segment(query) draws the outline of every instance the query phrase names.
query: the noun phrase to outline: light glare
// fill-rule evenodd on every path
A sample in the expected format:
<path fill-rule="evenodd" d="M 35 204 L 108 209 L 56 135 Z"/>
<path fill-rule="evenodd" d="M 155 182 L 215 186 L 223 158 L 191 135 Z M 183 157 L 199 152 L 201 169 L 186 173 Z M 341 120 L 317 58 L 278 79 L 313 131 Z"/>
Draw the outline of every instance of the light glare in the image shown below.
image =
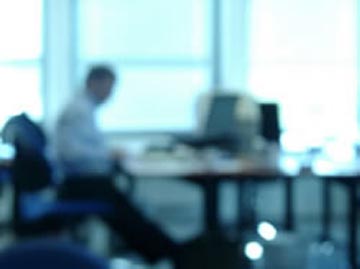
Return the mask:
<path fill-rule="evenodd" d="M 258 226 L 257 231 L 260 236 L 264 239 L 268 241 L 274 240 L 276 238 L 277 232 L 276 228 L 270 223 L 268 222 L 261 222 Z"/>
<path fill-rule="evenodd" d="M 253 241 L 252 242 L 248 242 L 245 246 L 245 255 L 251 260 L 257 260 L 262 258 L 264 250 L 262 245 L 260 243 Z"/>

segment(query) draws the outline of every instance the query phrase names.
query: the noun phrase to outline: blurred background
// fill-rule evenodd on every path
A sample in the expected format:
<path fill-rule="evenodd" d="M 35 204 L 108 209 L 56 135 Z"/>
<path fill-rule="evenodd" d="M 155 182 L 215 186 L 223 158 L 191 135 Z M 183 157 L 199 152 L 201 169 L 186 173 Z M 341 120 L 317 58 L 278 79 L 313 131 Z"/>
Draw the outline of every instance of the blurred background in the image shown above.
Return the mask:
<path fill-rule="evenodd" d="M 10 117 L 24 111 L 50 134 L 59 110 L 81 86 L 88 67 L 97 63 L 110 64 L 118 74 L 116 90 L 111 99 L 100 110 L 97 116 L 99 125 L 113 144 L 125 146 L 134 151 L 141 151 L 149 144 L 161 145 L 171 135 L 191 132 L 196 129 L 196 102 L 201 94 L 212 92 L 233 92 L 250 95 L 258 102 L 271 102 L 279 105 L 280 141 L 282 147 L 291 151 L 307 151 L 341 137 L 342 141 L 356 143 L 359 137 L 359 87 L 358 83 L 359 61 L 359 9 L 358 0 L 131 0 L 0 0 L 0 129 Z M 151 181 L 139 178 L 133 198 L 142 210 L 180 241 L 197 236 L 202 230 L 202 193 L 199 188 L 179 179 L 155 179 Z M 322 231 L 320 221 L 322 184 L 316 178 L 306 176 L 295 182 L 294 195 L 296 232 L 284 232 L 270 248 L 266 257 L 255 265 L 260 268 L 306 268 L 305 259 L 310 245 L 317 240 Z M 283 185 L 277 181 L 257 189 L 257 208 L 260 218 L 279 225 L 283 211 Z M 237 212 L 234 203 L 238 194 L 233 182 L 225 182 L 220 187 L 221 197 L 220 211 L 223 225 L 227 227 L 235 222 Z M 334 221 L 332 226 L 335 238 L 340 242 L 345 240 L 346 194 L 341 187 L 333 189 Z M 10 217 L 11 187 L 4 185 L 0 205 L 0 217 L 5 222 Z M 6 228 L 0 239 L 5 247 L 11 239 Z M 282 249 L 288 249 L 290 260 L 277 258 Z M 97 230 L 103 239 L 106 233 L 98 226 Z M 101 252 L 100 242 L 92 246 Z M 295 254 L 290 253 L 292 248 L 298 248 Z"/>
<path fill-rule="evenodd" d="M 246 91 L 261 101 L 275 101 L 281 105 L 281 126 L 283 132 L 297 134 L 315 126 L 321 131 L 315 135 L 324 137 L 331 136 L 343 131 L 357 131 L 358 17 L 356 0 L 335 1 L 233 0 L 132 1 L 90 0 L 82 1 L 18 0 L 8 3 L 1 1 L 1 52 L 0 56 L 2 99 L 9 100 L 1 106 L 0 121 L 2 125 L 9 116 L 24 110 L 37 119 L 50 125 L 61 106 L 71 93 L 79 87 L 86 70 L 91 63 L 107 62 L 119 71 L 118 91 L 99 115 L 102 128 L 110 132 L 171 132 L 191 130 L 195 125 L 193 116 L 194 102 L 199 93 L 206 91 L 225 90 Z"/>

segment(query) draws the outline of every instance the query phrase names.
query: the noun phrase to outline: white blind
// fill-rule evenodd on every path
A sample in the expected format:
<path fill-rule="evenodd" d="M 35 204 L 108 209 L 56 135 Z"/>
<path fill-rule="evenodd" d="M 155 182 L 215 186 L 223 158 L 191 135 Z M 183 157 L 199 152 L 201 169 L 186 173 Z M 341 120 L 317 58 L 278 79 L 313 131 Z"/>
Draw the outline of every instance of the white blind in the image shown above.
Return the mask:
<path fill-rule="evenodd" d="M 211 47 L 212 33 L 211 0 L 154 0 L 150 1 L 146 0 L 129 1 L 121 0 L 78 0 L 77 13 L 77 35 L 79 39 L 77 52 L 79 68 L 79 81 L 84 74 L 87 67 L 93 63 L 100 62 L 110 63 L 118 72 L 119 79 L 116 90 L 111 100 L 102 109 L 99 115 L 100 126 L 106 130 L 144 131 L 175 130 L 191 129 L 194 125 L 193 109 L 195 100 L 199 92 L 209 89 L 212 64 Z"/>
<path fill-rule="evenodd" d="M 0 34 L 1 38 L 0 47 L 0 100 L 2 100 L 0 107 L 0 126 L 2 126 L 10 116 L 21 112 L 25 112 L 37 119 L 41 118 L 43 114 L 43 109 L 41 91 L 41 80 L 42 76 L 41 61 L 43 54 L 42 38 L 43 32 L 43 0 L 13 0 L 11 1 L 0 1 Z"/>
<path fill-rule="evenodd" d="M 253 0 L 251 8 L 250 39 L 249 89 L 261 100 L 268 101 L 275 101 L 281 103 L 281 122 L 284 129 L 290 132 L 307 135 L 328 137 L 346 132 L 356 131 L 357 89 L 356 62 L 356 0 Z"/>

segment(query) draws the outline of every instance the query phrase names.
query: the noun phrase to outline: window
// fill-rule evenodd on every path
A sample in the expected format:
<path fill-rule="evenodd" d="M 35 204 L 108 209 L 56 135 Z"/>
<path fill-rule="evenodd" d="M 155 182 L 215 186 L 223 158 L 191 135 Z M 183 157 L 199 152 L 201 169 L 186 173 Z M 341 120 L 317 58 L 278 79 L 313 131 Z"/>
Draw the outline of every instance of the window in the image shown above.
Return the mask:
<path fill-rule="evenodd" d="M 252 0 L 250 27 L 250 47 L 249 88 L 262 101 L 276 101 L 281 104 L 282 126 L 284 130 L 294 133 L 299 137 L 299 133 L 305 130 L 305 135 L 327 137 L 331 137 L 347 130 L 356 131 L 357 119 L 356 32 L 356 0 L 320 0 L 316 1 L 308 0 Z"/>
<path fill-rule="evenodd" d="M 211 86 L 212 54 L 211 39 L 212 25 L 210 0 L 154 0 L 150 1 L 146 0 L 127 1 L 123 0 L 77 0 L 77 35 L 78 39 L 77 60 L 79 73 L 78 80 L 81 81 L 81 76 L 92 63 L 104 62 L 112 64 L 118 72 L 119 80 L 113 97 L 101 110 L 99 117 L 100 126 L 105 130 L 144 131 L 188 130 L 194 127 L 194 118 L 192 113 L 197 95 L 204 90 L 208 90 Z"/>
<path fill-rule="evenodd" d="M 42 24 L 43 12 L 42 0 L 29 0 L 25 1 L 19 0 L 13 0 L 11 1 L 2 1 L 0 11 L 0 34 L 1 38 L 0 47 L 0 100 L 2 100 L 0 108 L 0 126 L 2 126 L 10 116 L 22 112 L 26 112 L 36 119 L 41 119 L 43 115 L 43 108 L 41 96 L 42 72 L 41 67 L 41 63 L 43 55 L 42 36 L 43 28 Z"/>

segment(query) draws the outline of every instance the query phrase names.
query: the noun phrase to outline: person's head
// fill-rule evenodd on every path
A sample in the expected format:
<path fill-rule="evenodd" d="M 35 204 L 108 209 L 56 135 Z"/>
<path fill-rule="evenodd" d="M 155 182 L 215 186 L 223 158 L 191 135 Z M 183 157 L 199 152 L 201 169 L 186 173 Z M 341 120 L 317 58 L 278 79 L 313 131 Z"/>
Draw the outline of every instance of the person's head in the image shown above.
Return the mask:
<path fill-rule="evenodd" d="M 88 73 L 86 79 L 86 89 L 93 97 L 98 104 L 102 103 L 110 96 L 115 80 L 115 75 L 111 68 L 103 65 L 98 65 L 92 67 Z"/>

